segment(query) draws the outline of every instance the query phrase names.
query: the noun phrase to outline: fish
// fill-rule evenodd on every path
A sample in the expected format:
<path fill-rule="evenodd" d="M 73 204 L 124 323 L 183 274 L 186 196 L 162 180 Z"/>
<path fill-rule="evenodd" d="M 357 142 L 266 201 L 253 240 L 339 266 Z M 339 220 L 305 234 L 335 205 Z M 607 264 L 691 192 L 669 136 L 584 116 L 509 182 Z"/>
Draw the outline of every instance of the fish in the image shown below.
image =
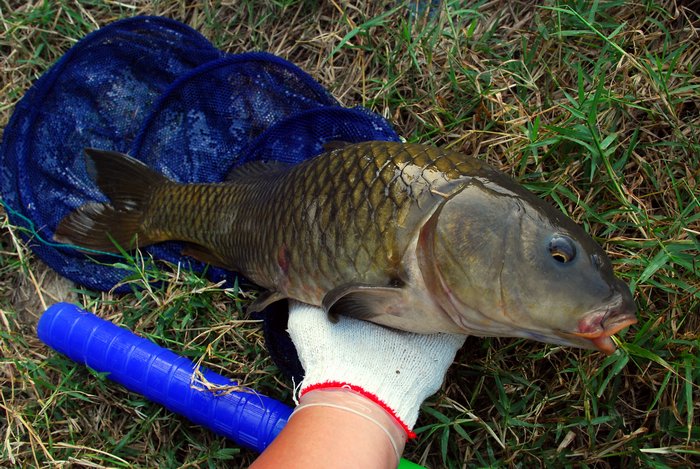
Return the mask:
<path fill-rule="evenodd" d="M 559 345 L 585 348 L 612 354 L 617 348 L 611 336 L 637 322 L 635 302 L 627 285 L 616 276 L 606 252 L 578 224 L 502 172 L 480 160 L 449 149 L 415 143 L 374 141 L 340 145 L 293 166 L 271 161 L 250 162 L 234 169 L 227 180 L 219 183 L 182 183 L 173 181 L 134 158 L 115 151 L 85 149 L 87 169 L 110 202 L 91 202 L 75 209 L 61 220 L 54 231 L 55 241 L 110 253 L 173 240 L 185 242 L 184 254 L 240 274 L 264 290 L 248 309 L 256 312 L 277 301 L 291 299 L 322 307 L 332 319 L 345 315 L 400 330 L 419 333 L 453 333 L 486 337 L 520 337 Z"/>

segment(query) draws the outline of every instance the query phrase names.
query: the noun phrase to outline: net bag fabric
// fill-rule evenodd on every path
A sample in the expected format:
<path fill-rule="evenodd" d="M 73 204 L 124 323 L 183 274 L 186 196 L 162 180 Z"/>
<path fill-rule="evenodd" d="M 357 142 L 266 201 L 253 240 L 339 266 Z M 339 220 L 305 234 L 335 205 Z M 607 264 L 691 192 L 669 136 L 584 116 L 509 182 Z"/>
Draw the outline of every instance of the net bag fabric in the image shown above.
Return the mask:
<path fill-rule="evenodd" d="M 225 180 L 228 173 L 239 164 L 261 159 L 297 163 L 322 152 L 324 144 L 331 141 L 399 140 L 398 136 L 387 121 L 363 108 L 343 108 L 322 86 L 296 66 L 274 55 L 258 52 L 229 55 L 217 49 L 200 34 L 179 22 L 159 17 L 135 17 L 110 24 L 80 40 L 32 86 L 17 105 L 4 131 L 0 154 L 0 194 L 11 223 L 19 228 L 28 246 L 49 266 L 73 281 L 96 290 L 111 290 L 132 273 L 119 266 L 119 258 L 81 251 L 52 242 L 55 227 L 64 216 L 85 203 L 107 201 L 88 174 L 83 155 L 84 148 L 91 147 L 127 153 L 179 182 L 215 182 Z M 298 376 L 299 368 L 293 348 L 285 336 L 286 316 L 278 304 L 275 321 L 266 321 L 265 330 L 268 337 L 274 336 L 272 346 L 291 363 L 285 371 Z M 205 265 L 181 255 L 182 246 L 174 241 L 144 248 L 148 255 L 202 271 Z M 207 273 L 213 280 L 234 280 L 235 273 L 208 267 Z M 116 291 L 128 291 L 129 287 L 121 284 Z"/>
<path fill-rule="evenodd" d="M 181 75 L 207 62 L 223 56 L 205 38 L 184 25 L 161 18 L 141 18 L 111 24 L 85 37 L 74 46 L 32 86 L 15 108 L 9 123 L 3 132 L 3 142 L 0 148 L 0 185 L 3 201 L 11 222 L 21 228 L 30 248 L 48 265 L 70 279 L 94 289 L 108 290 L 120 281 L 127 273 L 113 266 L 96 263 L 92 258 L 74 249 L 61 247 L 52 243 L 53 230 L 62 216 L 86 202 L 106 200 L 88 175 L 82 153 L 85 146 L 129 152 L 141 126 L 161 94 Z"/>
<path fill-rule="evenodd" d="M 31 249 L 54 270 L 81 284 L 97 290 L 110 290 L 129 274 L 109 260 L 52 242 L 54 228 L 63 217 L 84 203 L 107 200 L 87 173 L 82 150 L 87 147 L 121 151 L 138 158 L 170 178 L 182 182 L 214 182 L 224 180 L 233 167 L 257 159 L 275 159 L 294 164 L 319 153 L 327 141 L 394 140 L 398 138 L 385 119 L 362 109 L 344 109 L 323 87 L 295 65 L 267 53 L 223 54 L 192 28 L 160 17 L 137 17 L 111 24 L 83 38 L 38 80 L 18 104 L 2 137 L 0 183 L 3 201 L 13 224 L 22 228 Z M 205 267 L 194 260 L 183 258 L 179 243 L 165 243 L 144 249 L 156 259 L 186 263 L 199 271 Z M 211 268 L 212 276 L 232 278 L 230 273 Z"/>

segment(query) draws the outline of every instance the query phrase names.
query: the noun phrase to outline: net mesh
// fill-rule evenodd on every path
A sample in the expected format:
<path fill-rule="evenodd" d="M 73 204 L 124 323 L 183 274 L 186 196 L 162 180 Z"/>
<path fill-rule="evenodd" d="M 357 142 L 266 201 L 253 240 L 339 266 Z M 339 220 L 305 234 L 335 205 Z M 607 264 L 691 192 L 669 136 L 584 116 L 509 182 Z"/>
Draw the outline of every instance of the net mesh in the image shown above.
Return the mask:
<path fill-rule="evenodd" d="M 11 223 L 19 228 L 28 246 L 48 265 L 71 280 L 96 290 L 128 291 L 131 287 L 120 282 L 131 273 L 119 259 L 52 243 L 55 227 L 64 216 L 85 203 L 107 201 L 87 172 L 82 150 L 91 147 L 128 153 L 171 178 L 183 182 L 222 182 L 234 166 L 260 159 L 297 163 L 320 153 L 328 141 L 399 140 L 386 120 L 362 108 L 345 108 L 305 72 L 285 60 L 266 53 L 224 54 L 197 32 L 178 22 L 159 17 L 136 17 L 112 23 L 80 40 L 30 88 L 16 107 L 4 132 L 0 155 L 0 192 Z M 272 357 L 286 374 L 299 379 L 304 374 L 286 330 L 286 305 L 276 304 L 263 313 L 265 337 Z M 174 241 L 144 248 L 151 257 L 181 264 L 203 272 L 205 265 L 181 255 L 182 246 Z M 211 279 L 233 281 L 236 273 L 215 268 L 205 270 Z"/>
<path fill-rule="evenodd" d="M 129 153 L 174 180 L 185 182 L 214 182 L 224 180 L 232 168 L 249 161 L 267 158 L 294 164 L 320 153 L 327 141 L 397 140 L 397 135 L 384 119 L 362 108 L 344 109 L 323 87 L 295 65 L 268 53 L 226 54 L 218 50 L 200 34 L 178 22 L 158 17 L 135 17 L 109 25 L 83 38 L 37 81 L 18 104 L 4 133 L 0 156 L 2 160 L 0 179 L 3 200 L 12 224 L 22 228 L 29 246 L 43 261 L 63 275 L 92 289 L 111 290 L 129 273 L 115 264 L 115 260 L 52 243 L 53 231 L 63 217 L 84 203 L 107 200 L 87 173 L 83 153 L 87 146 Z M 172 241 L 144 249 L 156 259 L 179 262 L 201 272 L 205 266 L 180 254 L 182 246 Z M 206 270 L 213 279 L 232 279 L 234 275 L 221 269 Z"/>

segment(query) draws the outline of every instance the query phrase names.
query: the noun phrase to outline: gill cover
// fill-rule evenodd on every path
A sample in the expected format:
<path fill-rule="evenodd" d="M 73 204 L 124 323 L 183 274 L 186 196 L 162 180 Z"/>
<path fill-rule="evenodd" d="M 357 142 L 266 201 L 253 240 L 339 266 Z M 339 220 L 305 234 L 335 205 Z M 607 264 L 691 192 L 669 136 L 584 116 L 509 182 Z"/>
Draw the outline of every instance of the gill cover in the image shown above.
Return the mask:
<path fill-rule="evenodd" d="M 426 285 L 436 301 L 452 320 L 468 334 L 486 336 L 513 333 L 512 326 L 503 325 L 497 318 L 503 315 L 503 309 L 498 300 L 500 288 L 499 279 L 503 266 L 503 232 L 511 217 L 506 203 L 481 189 L 481 185 L 475 178 L 442 205 L 421 229 L 418 244 L 418 263 Z"/>
<path fill-rule="evenodd" d="M 519 336 L 547 342 L 602 349 L 596 342 L 580 335 L 582 324 L 589 324 L 594 316 L 602 335 L 618 332 L 620 323 L 633 324 L 633 303 L 628 288 L 614 276 L 612 267 L 603 250 L 574 222 L 507 178 L 494 178 L 490 176 L 481 178 L 474 178 L 459 192 L 449 199 L 421 230 L 418 247 L 418 260 L 426 285 L 442 308 L 466 333 L 485 336 Z M 616 325 L 607 328 L 602 320 L 603 316 Z"/>

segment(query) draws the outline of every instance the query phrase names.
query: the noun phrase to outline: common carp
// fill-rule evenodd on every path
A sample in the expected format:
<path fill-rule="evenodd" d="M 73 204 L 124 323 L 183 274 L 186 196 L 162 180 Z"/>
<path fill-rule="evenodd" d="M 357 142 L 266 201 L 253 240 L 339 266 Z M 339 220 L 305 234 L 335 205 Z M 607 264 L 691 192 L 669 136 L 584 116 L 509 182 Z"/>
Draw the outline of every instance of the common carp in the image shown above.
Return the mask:
<path fill-rule="evenodd" d="M 62 220 L 54 232 L 56 241 L 104 251 L 117 251 L 116 245 L 131 248 L 175 239 L 189 243 L 185 254 L 238 273 L 267 290 L 249 309 L 258 310 L 275 301 L 288 298 L 323 307 L 331 316 L 343 314 L 401 330 L 423 333 L 446 332 L 482 336 L 524 337 L 550 343 L 597 349 L 610 355 L 616 348 L 610 336 L 636 322 L 634 301 L 628 287 L 614 275 L 612 264 L 600 246 L 577 224 L 511 179 L 483 162 L 457 152 L 419 144 L 376 141 L 342 146 L 296 165 L 256 162 L 237 168 L 226 182 L 211 184 L 185 184 L 174 182 L 130 156 L 110 151 L 86 150 L 88 165 L 99 187 L 112 203 L 91 203 L 78 208 Z"/>

